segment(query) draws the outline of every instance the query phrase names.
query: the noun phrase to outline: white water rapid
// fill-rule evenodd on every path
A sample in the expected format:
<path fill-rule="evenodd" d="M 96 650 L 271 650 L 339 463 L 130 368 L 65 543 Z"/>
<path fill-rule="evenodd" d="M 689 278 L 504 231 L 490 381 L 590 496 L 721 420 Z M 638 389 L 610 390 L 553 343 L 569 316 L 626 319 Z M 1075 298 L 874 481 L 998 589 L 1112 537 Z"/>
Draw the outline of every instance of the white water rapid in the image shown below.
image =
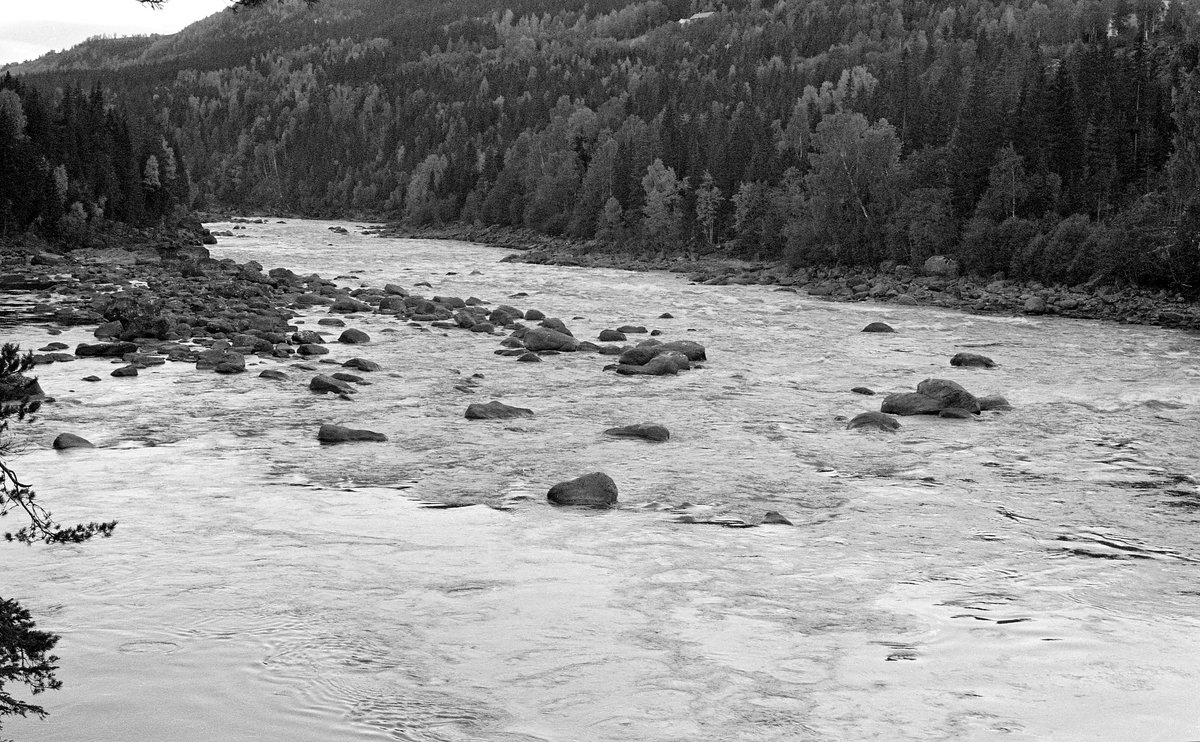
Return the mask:
<path fill-rule="evenodd" d="M 479 298 L 561 317 L 580 340 L 628 323 L 705 344 L 709 361 L 676 377 L 622 377 L 601 370 L 613 357 L 576 352 L 525 364 L 495 354 L 500 336 L 415 327 L 388 315 L 350 315 L 346 323 L 371 335 L 369 346 L 329 344 L 331 360 L 361 356 L 383 364 L 351 402 L 307 391 L 312 372 L 249 356 L 246 374 L 228 377 L 170 362 L 130 379 L 110 378 L 108 360 L 82 359 L 38 368 L 41 385 L 58 401 L 15 430 L 29 445 L 11 461 L 59 521 L 118 519 L 113 538 L 67 547 L 0 545 L 0 595 L 21 601 L 43 628 L 60 634 L 62 690 L 38 696 L 49 718 L 6 721 L 2 735 L 24 741 L 732 742 L 906 740 L 1200 741 L 1200 337 L 1173 330 L 1050 318 L 978 316 L 934 308 L 835 303 L 760 286 L 689 286 L 684 275 L 500 263 L 507 251 L 454 242 L 387 239 L 328 231 L 333 222 L 270 220 L 221 239 L 212 255 L 340 278 L 342 286 L 401 284 L 415 293 Z M 906 417 L 898 434 L 846 431 L 844 420 L 881 403 L 848 390 L 909 391 L 926 377 L 953 379 L 978 395 L 1002 393 L 1015 408 L 963 421 Z M 605 512 L 553 507 L 544 498 L 551 484 L 593 471 L 608 472 L 620 488 L 620 508 Z M 390 442 L 318 445 L 315 431 L 325 421 L 385 432 Z M 3 332 L 29 350 L 51 341 L 92 342 L 91 328 L 70 328 L 52 339 L 41 326 L 19 325 Z M 536 411 L 532 419 L 466 421 L 465 406 L 494 399 Z M 672 439 L 660 444 L 602 436 L 604 428 L 648 421 L 668 426 Z M 758 521 L 772 509 L 795 524 L 737 528 L 680 519 Z M 949 367 L 958 351 L 984 353 L 1002 365 L 990 370 Z M 72 431 L 98 444 L 94 450 L 51 451 L 55 434 Z M 897 334 L 860 333 L 870 321 L 889 322 Z M 287 383 L 257 378 L 268 367 L 288 371 Z M 303 318 L 309 330 L 325 312 L 319 306 Z"/>

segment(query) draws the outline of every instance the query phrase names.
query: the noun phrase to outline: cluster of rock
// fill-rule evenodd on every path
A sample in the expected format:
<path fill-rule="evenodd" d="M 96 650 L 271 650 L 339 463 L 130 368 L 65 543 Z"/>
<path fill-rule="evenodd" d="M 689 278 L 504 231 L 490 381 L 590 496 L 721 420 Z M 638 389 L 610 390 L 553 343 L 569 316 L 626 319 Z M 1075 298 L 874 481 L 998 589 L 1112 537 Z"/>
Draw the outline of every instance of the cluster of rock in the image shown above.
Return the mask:
<path fill-rule="evenodd" d="M 998 395 L 976 397 L 955 381 L 931 378 L 920 382 L 915 392 L 896 393 L 885 396 L 879 412 L 895 415 L 933 415 L 950 418 L 966 418 L 987 410 L 1006 410 L 1011 408 L 1006 400 Z"/>
<path fill-rule="evenodd" d="M 880 411 L 861 413 L 850 420 L 846 428 L 895 432 L 902 426 L 894 416 L 929 415 L 952 419 L 969 419 L 985 411 L 1007 411 L 1012 409 L 1007 400 L 999 395 L 977 397 L 953 380 L 930 378 L 921 382 L 915 392 L 902 392 L 889 394 L 883 400 Z M 950 366 L 994 369 L 998 364 L 989 357 L 973 353 L 961 352 L 950 358 Z M 889 333 L 895 332 L 894 328 L 882 322 L 872 322 L 862 332 Z M 851 392 L 867 396 L 876 395 L 869 387 L 852 387 Z"/>
<path fill-rule="evenodd" d="M 40 319 L 63 324 L 96 324 L 96 342 L 79 343 L 71 354 L 66 343 L 51 343 L 37 351 L 36 362 L 45 364 L 91 357 L 124 361 L 110 376 L 135 378 L 140 370 L 170 362 L 194 363 L 196 368 L 221 374 L 243 374 L 247 357 L 310 360 L 328 353 L 329 332 L 299 327 L 295 322 L 298 312 L 324 306 L 329 315 L 318 322 L 319 327 L 343 328 L 346 322 L 333 315 L 380 314 L 441 328 L 504 337 L 498 353 L 529 361 L 560 353 L 588 352 L 616 357 L 617 363 L 603 367 L 625 376 L 675 375 L 706 359 L 705 347 L 693 341 L 662 341 L 643 326 L 627 325 L 601 331 L 598 343 L 578 340 L 565 323 L 536 309 L 520 310 L 506 303 L 490 309 L 482 299 L 441 296 L 425 297 L 396 285 L 347 289 L 315 274 L 300 276 L 287 269 L 264 270 L 260 263 L 215 260 L 199 245 L 174 245 L 160 249 L 83 251 L 53 260 L 58 273 L 50 280 L 24 283 L 21 287 L 55 292 L 54 310 Z M 558 504 L 608 507 L 617 501 L 617 486 L 606 474 L 596 473 L 552 487 L 547 499 Z M 346 360 L 342 371 L 313 374 L 307 385 L 312 392 L 351 399 L 367 381 L 351 371 L 376 372 L 381 366 L 365 358 Z M 320 443 L 388 442 L 384 433 L 325 423 L 316 434 Z M 495 402 L 467 406 L 466 418 L 483 420 L 533 416 L 533 410 Z M 665 427 L 654 423 L 643 423 L 603 431 L 611 436 L 664 442 L 671 436 Z M 10 377 L 9 384 L 23 387 L 0 391 L 14 399 L 30 399 L 42 393 L 35 381 Z M 54 441 L 56 450 L 92 447 L 87 440 L 65 432 Z M 354 327 L 339 333 L 336 342 L 353 345 L 370 343 L 370 336 Z M 291 377 L 281 369 L 262 370 L 260 378 L 285 381 Z M 626 342 L 630 335 L 650 335 L 637 343 Z"/>

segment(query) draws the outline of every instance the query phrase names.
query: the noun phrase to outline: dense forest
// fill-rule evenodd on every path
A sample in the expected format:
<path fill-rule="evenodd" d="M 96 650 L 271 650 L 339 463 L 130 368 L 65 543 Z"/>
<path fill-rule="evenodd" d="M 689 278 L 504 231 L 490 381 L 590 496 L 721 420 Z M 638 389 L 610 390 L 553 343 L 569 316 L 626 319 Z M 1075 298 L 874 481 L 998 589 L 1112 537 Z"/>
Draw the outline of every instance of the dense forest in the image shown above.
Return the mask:
<path fill-rule="evenodd" d="M 32 231 L 67 247 L 83 246 L 106 225 L 115 221 L 135 227 L 159 224 L 190 199 L 189 177 L 160 126 L 156 131 L 133 123 L 107 102 L 99 87 L 86 94 L 76 85 L 47 94 L 6 74 L 0 81 L 0 237 Z"/>
<path fill-rule="evenodd" d="M 711 252 L 811 264 L 921 263 L 932 254 L 951 255 L 973 274 L 1076 284 L 1098 277 L 1179 288 L 1200 286 L 1200 3 L 1196 0 L 796 0 L 596 2 L 521 0 L 500 12 L 479 1 L 389 3 L 382 0 L 325 0 L 314 7 L 298 1 L 214 17 L 173 36 L 97 40 L 17 69 L 52 123 L 81 114 L 117 148 L 113 163 L 174 157 L 176 178 L 189 178 L 183 199 L 193 206 L 318 215 L 372 214 L 420 225 L 457 221 L 514 226 L 639 250 Z M 51 179 L 60 160 L 73 184 L 72 138 L 57 134 L 39 166 Z M 159 143 L 124 143 L 110 111 L 123 110 L 143 131 L 163 130 Z M 28 91 L 22 94 L 26 119 L 33 123 Z M 105 89 L 83 97 L 78 86 Z"/>

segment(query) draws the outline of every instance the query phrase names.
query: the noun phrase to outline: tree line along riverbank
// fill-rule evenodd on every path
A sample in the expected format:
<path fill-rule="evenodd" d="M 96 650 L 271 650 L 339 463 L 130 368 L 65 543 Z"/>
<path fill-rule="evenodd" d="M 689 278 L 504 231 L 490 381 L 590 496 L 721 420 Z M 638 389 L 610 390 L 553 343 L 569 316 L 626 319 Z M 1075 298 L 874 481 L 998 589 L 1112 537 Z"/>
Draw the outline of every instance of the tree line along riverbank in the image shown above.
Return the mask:
<path fill-rule="evenodd" d="M 700 250 L 740 258 L 757 255 L 798 265 L 876 267 L 889 261 L 918 267 L 935 255 L 952 257 L 969 274 L 1074 286 L 1097 278 L 1177 291 L 1200 285 L 1200 68 L 1197 64 L 1199 2 L 945 2 L 730 2 L 699 18 L 690 0 L 525 0 L 506 11 L 479 0 L 406 4 L 361 0 L 348 15 L 336 3 L 292 4 L 217 16 L 171 40 L 98 40 L 17 68 L 0 82 L 0 147 L 30 165 L 0 178 L 0 210 L 10 201 L 0 232 L 35 227 L 82 242 L 98 219 L 153 219 L 175 206 L 319 215 L 377 212 L 419 226 L 461 221 L 658 251 Z"/>

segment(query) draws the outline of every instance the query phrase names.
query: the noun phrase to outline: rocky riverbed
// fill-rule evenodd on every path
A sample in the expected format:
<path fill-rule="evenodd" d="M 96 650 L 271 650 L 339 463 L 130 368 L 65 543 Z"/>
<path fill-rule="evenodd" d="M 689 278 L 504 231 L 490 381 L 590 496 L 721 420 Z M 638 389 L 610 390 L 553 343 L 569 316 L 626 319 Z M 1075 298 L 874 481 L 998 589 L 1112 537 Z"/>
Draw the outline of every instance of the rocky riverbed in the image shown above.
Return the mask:
<path fill-rule="evenodd" d="M 109 373 L 114 378 L 136 377 L 141 370 L 171 362 L 194 363 L 196 370 L 229 375 L 245 373 L 247 356 L 291 362 L 290 370 L 317 374 L 308 381 L 307 390 L 352 401 L 358 386 L 372 383 L 355 373 L 381 370 L 379 363 L 359 356 L 340 363 L 327 359 L 327 335 L 336 334 L 336 343 L 353 346 L 371 344 L 370 335 L 344 321 L 374 313 L 402 321 L 419 330 L 458 330 L 504 339 L 493 353 L 526 362 L 561 353 L 589 352 L 618 358 L 602 368 L 624 375 L 664 376 L 690 370 L 695 362 L 706 360 L 704 346 L 692 340 L 662 342 L 640 325 L 602 330 L 598 339 L 623 342 L 631 335 L 640 342 L 600 344 L 576 338 L 565 322 L 533 308 L 523 310 L 505 303 L 489 309 L 491 302 L 475 297 L 433 295 L 429 298 L 394 283 L 353 288 L 314 273 L 302 276 L 285 267 L 266 270 L 258 261 L 215 260 L 199 240 L 182 240 L 56 252 L 41 244 L 9 244 L 0 249 L 4 279 L 14 301 L 5 315 L 9 322 L 55 326 L 94 326 L 95 343 L 78 343 L 72 352 L 66 343 L 51 342 L 33 352 L 35 365 L 71 362 L 79 358 L 106 358 L 125 363 Z M 17 376 L 0 389 L 0 401 L 54 401 L 35 379 Z M 323 443 L 388 442 L 385 434 L 326 424 L 316 434 Z M 471 404 L 466 411 L 467 419 L 492 419 L 534 414 L 532 410 L 492 402 L 487 405 Z M 299 316 L 317 307 L 327 312 L 311 330 Z M 84 438 L 58 436 L 54 448 L 92 445 Z M 259 376 L 279 382 L 290 379 L 287 371 L 266 368 Z M 317 364 L 341 364 L 342 370 L 323 373 Z M 349 234 L 344 226 L 330 227 L 335 234 Z M 610 502 L 602 497 L 591 504 L 613 504 L 615 488 Z M 264 221 L 241 219 L 233 227 Z M 218 236 L 233 236 L 232 230 L 220 230 Z M 102 381 L 92 374 L 83 381 Z"/>
<path fill-rule="evenodd" d="M 29 445 L 13 459 L 62 521 L 118 518 L 117 536 L 79 549 L 9 549 L 5 589 L 62 637 L 64 688 L 47 698 L 49 719 L 14 720 L 10 735 L 22 739 L 279 739 L 330 742 L 412 739 L 721 741 L 733 739 L 1117 739 L 1195 736 L 1190 703 L 1197 679 L 1196 518 L 1197 336 L 1171 329 L 1013 312 L 976 313 L 883 301 L 837 303 L 774 285 L 703 285 L 682 274 L 500 262 L 507 251 L 458 242 L 375 239 L 365 223 L 271 220 L 211 224 L 224 235 L 208 255 L 72 253 L 63 264 L 20 263 L 47 286 L 4 295 L 6 336 L 39 353 L 75 356 L 35 370 L 53 403 L 17 427 Z M 616 373 L 625 355 L 676 370 L 663 376 Z M 78 350 L 128 342 L 138 355 L 88 357 Z M 139 315 L 158 336 L 121 340 Z M 216 373 L 237 352 L 246 370 Z M 134 367 L 138 377 L 108 378 L 112 370 Z M 554 499 L 610 508 L 557 507 Z M 353 329 L 371 342 L 340 342 Z"/>

